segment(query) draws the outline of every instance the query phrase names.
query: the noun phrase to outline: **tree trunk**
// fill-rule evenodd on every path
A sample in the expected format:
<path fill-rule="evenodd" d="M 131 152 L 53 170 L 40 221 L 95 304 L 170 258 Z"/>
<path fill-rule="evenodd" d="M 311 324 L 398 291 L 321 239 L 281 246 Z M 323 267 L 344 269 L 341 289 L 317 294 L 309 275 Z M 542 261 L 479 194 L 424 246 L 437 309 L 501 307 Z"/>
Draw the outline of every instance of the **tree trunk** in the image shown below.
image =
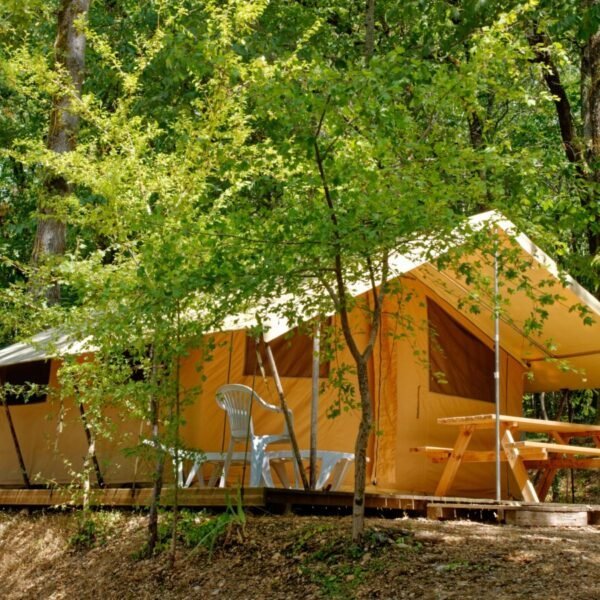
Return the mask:
<path fill-rule="evenodd" d="M 590 191 L 589 207 L 595 213 L 589 217 L 594 219 L 597 228 L 591 232 L 589 237 L 590 247 L 590 255 L 595 256 L 600 250 L 600 230 L 597 225 L 600 214 L 598 186 L 600 186 L 600 28 L 590 37 L 588 45 L 589 51 L 588 57 L 589 63 L 589 88 L 588 103 L 589 131 L 591 138 L 589 163 L 592 169 L 592 176 L 593 184 Z"/>
<path fill-rule="evenodd" d="M 150 505 L 149 509 L 148 526 L 147 557 L 151 557 L 154 553 L 158 540 L 158 507 L 162 490 L 165 458 L 165 454 L 160 445 L 159 436 L 159 401 L 157 396 L 153 395 L 151 402 L 153 437 L 153 443 L 157 456 L 155 466 L 153 485 Z"/>
<path fill-rule="evenodd" d="M 363 535 L 364 529 L 365 495 L 367 463 L 367 446 L 372 427 L 372 408 L 368 377 L 368 361 L 362 358 L 357 364 L 357 373 L 361 405 L 361 419 L 355 445 L 355 478 L 353 508 L 353 520 L 352 537 L 354 541 L 359 541 Z"/>
<path fill-rule="evenodd" d="M 160 397 L 159 393 L 155 388 L 150 399 L 150 418 L 152 429 L 152 438 L 153 444 L 156 454 L 156 459 L 152 492 L 149 510 L 148 525 L 148 536 L 146 552 L 147 556 L 151 557 L 154 553 L 158 540 L 158 508 L 163 486 L 163 479 L 165 459 L 165 453 L 160 441 Z M 152 356 L 152 383 L 156 387 L 159 380 L 159 373 L 160 369 L 156 354 L 156 350 L 153 344 L 150 351 Z"/>
<path fill-rule="evenodd" d="M 594 256 L 600 251 L 600 231 L 597 225 L 600 212 L 597 188 L 600 183 L 600 27 L 589 39 L 582 52 L 581 67 L 581 107 L 584 127 L 583 140 L 577 133 L 568 96 L 558 70 L 547 48 L 549 44 L 547 36 L 542 32 L 536 31 L 528 38 L 535 55 L 535 60 L 544 66 L 544 78 L 547 88 L 553 96 L 563 145 L 566 157 L 574 165 L 579 176 L 586 184 L 586 190 L 582 193 L 581 204 L 590 214 L 590 221 L 586 233 L 590 256 Z M 598 0 L 593 0 L 590 4 L 598 4 Z"/>
<path fill-rule="evenodd" d="M 541 392 L 539 397 L 540 401 L 540 405 L 542 416 L 544 420 L 549 420 L 548 414 L 547 412 L 545 400 L 546 400 L 545 393 L 546 392 Z"/>
<path fill-rule="evenodd" d="M 71 152 L 75 148 L 79 125 L 79 117 L 73 109 L 73 100 L 80 98 L 84 75 L 86 38 L 82 23 L 88 16 L 90 0 L 62 0 L 58 14 L 57 33 L 55 41 L 55 60 L 57 69 L 63 72 L 68 76 L 61 89 L 53 99 L 47 143 L 48 148 L 57 153 Z M 48 174 L 45 183 L 46 195 L 38 207 L 38 220 L 32 255 L 32 264 L 37 267 L 49 258 L 64 254 L 66 241 L 66 223 L 60 213 L 60 202 L 71 190 L 69 183 L 60 175 Z M 38 295 L 45 295 L 49 303 L 57 303 L 60 299 L 59 286 L 55 284 L 48 288 L 35 290 Z"/>
<path fill-rule="evenodd" d="M 375 0 L 367 0 L 366 4 L 365 23 L 365 59 L 368 64 L 373 55 L 375 43 Z"/>

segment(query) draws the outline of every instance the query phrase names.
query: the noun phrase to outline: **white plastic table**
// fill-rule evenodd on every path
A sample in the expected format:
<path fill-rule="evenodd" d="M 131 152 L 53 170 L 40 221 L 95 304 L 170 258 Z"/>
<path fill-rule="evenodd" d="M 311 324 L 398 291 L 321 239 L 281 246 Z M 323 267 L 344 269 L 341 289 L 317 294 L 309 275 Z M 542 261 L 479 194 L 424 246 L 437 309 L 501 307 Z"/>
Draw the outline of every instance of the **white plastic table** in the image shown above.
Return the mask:
<path fill-rule="evenodd" d="M 300 477 L 292 450 L 261 452 L 257 460 L 251 461 L 251 453 L 237 452 L 233 454 L 232 464 L 242 465 L 246 462 L 250 462 L 250 487 L 275 487 L 272 476 L 271 468 L 276 473 L 284 488 L 300 488 Z M 178 468 L 179 485 L 186 488 L 191 486 L 195 479 L 200 487 L 214 487 L 220 479 L 226 457 L 226 452 L 201 452 L 195 453 L 186 450 L 182 458 L 193 460 L 193 464 L 184 482 L 183 469 L 181 462 Z M 326 451 L 320 450 L 316 452 L 319 465 L 319 473 L 316 484 L 316 490 L 324 489 L 327 485 L 333 491 L 339 489 L 349 467 L 354 461 L 354 454 L 334 451 Z M 290 482 L 286 467 L 289 463 L 293 465 L 294 481 Z M 300 450 L 302 460 L 310 460 L 310 450 Z M 202 468 L 204 464 L 211 465 L 210 473 L 205 480 Z"/>

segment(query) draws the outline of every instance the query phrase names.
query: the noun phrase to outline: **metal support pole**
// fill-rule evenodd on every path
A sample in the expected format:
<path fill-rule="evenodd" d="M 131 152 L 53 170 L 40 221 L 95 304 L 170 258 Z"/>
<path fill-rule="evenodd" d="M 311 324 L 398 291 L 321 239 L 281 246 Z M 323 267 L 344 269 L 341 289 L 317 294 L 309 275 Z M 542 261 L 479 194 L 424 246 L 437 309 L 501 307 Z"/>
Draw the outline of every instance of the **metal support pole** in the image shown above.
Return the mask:
<path fill-rule="evenodd" d="M 500 312 L 498 255 L 497 250 L 494 255 L 494 347 L 495 361 L 494 372 L 495 394 L 495 435 L 496 467 L 496 501 L 501 502 L 501 464 L 500 415 Z"/>
<path fill-rule="evenodd" d="M 318 410 L 319 388 L 319 379 L 320 363 L 319 359 L 320 349 L 320 327 L 318 323 L 316 323 L 313 337 L 312 383 L 311 414 L 310 447 L 310 489 L 314 491 L 316 482 L 317 441 L 317 428 Z"/>

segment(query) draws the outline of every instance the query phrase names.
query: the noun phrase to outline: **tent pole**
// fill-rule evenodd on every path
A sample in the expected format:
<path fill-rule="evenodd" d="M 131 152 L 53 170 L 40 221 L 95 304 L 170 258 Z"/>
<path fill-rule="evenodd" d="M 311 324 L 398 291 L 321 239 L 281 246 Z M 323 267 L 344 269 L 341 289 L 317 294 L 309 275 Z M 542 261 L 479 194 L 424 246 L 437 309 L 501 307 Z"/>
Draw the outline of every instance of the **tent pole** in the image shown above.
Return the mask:
<path fill-rule="evenodd" d="M 26 469 L 23 457 L 10 412 L 8 404 L 2 392 L 2 403 L 5 407 L 5 411 L 10 431 L 13 443 L 17 456 L 22 477 L 26 488 L 29 489 L 31 486 L 30 480 Z"/>
<path fill-rule="evenodd" d="M 319 390 L 319 380 L 320 362 L 319 358 L 320 352 L 320 328 L 319 323 L 316 323 L 313 337 L 313 350 L 312 373 L 312 387 L 311 410 L 310 450 L 310 489 L 314 491 L 316 483 L 317 440 L 317 423 Z"/>
<path fill-rule="evenodd" d="M 287 403 L 274 358 L 270 345 L 265 342 L 266 352 L 269 363 L 274 379 L 275 384 L 279 397 L 281 406 L 283 410 L 284 416 L 290 437 L 293 451 L 303 484 L 304 490 L 309 490 L 309 484 L 301 457 L 297 441 L 288 409 Z"/>
<path fill-rule="evenodd" d="M 499 284 L 498 279 L 499 275 L 498 262 L 498 253 L 496 249 L 494 256 L 494 345 L 495 363 L 494 372 L 495 394 L 495 431 L 496 471 L 495 475 L 496 499 L 497 503 L 501 501 L 501 453 L 500 442 L 500 314 L 499 291 Z"/>

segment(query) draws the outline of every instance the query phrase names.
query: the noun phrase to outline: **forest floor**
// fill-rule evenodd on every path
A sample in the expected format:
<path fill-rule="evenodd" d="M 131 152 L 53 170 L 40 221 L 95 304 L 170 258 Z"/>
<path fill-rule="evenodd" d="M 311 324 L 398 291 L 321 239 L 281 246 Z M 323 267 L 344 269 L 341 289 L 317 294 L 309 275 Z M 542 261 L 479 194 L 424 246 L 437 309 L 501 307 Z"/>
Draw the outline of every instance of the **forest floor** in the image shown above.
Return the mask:
<path fill-rule="evenodd" d="M 77 531 L 78 516 L 73 513 L 0 511 L 0 597 L 6 600 L 21 599 L 209 599 L 213 597 L 229 599 L 361 598 L 470 599 L 536 598 L 580 600 L 600 598 L 600 528 L 522 528 L 462 521 L 436 522 L 423 519 L 368 519 L 366 541 L 360 546 L 351 544 L 349 517 L 266 516 L 247 515 L 244 524 L 238 519 L 220 520 L 197 513 L 184 513 L 181 540 L 174 565 L 169 564 L 168 540 L 163 552 L 151 559 L 139 558 L 144 543 L 146 520 L 143 516 L 124 512 L 93 513 L 94 527 Z M 211 551 L 206 546 L 206 531 L 221 531 Z"/>

